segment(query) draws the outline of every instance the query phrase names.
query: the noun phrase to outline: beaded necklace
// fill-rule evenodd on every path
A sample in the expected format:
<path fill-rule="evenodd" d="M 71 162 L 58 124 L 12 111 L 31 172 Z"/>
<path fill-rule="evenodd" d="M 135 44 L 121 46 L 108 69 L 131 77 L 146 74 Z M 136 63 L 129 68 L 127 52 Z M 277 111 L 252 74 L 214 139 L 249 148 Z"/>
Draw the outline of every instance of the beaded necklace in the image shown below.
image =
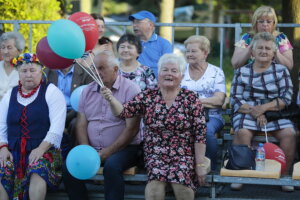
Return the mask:
<path fill-rule="evenodd" d="M 35 94 L 39 88 L 42 82 L 42 81 L 38 84 L 39 85 L 35 87 L 30 93 L 26 94 L 23 93 L 21 87 L 22 89 L 22 85 L 20 81 L 19 80 L 18 87 L 18 91 L 21 96 L 21 97 L 26 98 L 28 98 Z"/>

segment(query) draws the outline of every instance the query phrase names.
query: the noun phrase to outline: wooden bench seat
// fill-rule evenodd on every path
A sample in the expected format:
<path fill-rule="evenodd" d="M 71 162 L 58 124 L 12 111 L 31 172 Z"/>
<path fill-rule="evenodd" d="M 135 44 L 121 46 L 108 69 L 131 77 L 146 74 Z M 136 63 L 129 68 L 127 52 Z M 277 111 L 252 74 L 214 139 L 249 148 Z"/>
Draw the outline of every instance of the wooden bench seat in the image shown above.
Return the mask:
<path fill-rule="evenodd" d="M 136 173 L 136 171 L 137 167 L 135 166 L 133 167 L 132 167 L 128 169 L 123 172 L 124 175 L 135 175 Z M 103 167 L 100 167 L 100 168 L 97 173 L 97 175 L 102 175 L 103 173 Z"/>
<path fill-rule="evenodd" d="M 281 166 L 282 165 L 278 162 L 274 160 L 272 160 L 266 159 L 265 165 L 265 169 L 264 171 L 248 170 L 230 170 L 225 168 L 221 168 L 220 175 L 223 176 L 246 177 L 259 178 L 271 178 L 276 179 L 280 178 Z"/>
<path fill-rule="evenodd" d="M 296 162 L 298 163 L 295 163 L 293 167 L 293 171 L 292 178 L 295 180 L 300 180 L 300 162 Z"/>

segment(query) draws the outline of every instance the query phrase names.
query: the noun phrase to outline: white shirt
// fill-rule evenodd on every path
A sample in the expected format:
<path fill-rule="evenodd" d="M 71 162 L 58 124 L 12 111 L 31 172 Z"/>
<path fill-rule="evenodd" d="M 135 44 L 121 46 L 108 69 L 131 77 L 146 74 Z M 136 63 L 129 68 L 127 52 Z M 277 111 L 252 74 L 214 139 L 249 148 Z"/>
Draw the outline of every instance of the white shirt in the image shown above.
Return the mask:
<path fill-rule="evenodd" d="M 221 92 L 226 93 L 225 77 L 224 74 L 223 70 L 213 65 L 208 63 L 208 66 L 206 70 L 200 79 L 196 80 L 191 79 L 189 71 L 189 66 L 187 66 L 186 71 L 184 75 L 184 77 L 181 83 L 181 87 L 187 89 L 191 90 L 197 93 L 198 94 L 200 98 L 206 98 L 211 97 L 213 96 L 215 92 Z"/>
<path fill-rule="evenodd" d="M 14 87 L 14 86 L 18 85 L 19 76 L 17 71 L 15 68 L 8 76 L 4 68 L 4 61 L 0 61 L 0 100 L 2 99 L 5 94 L 9 89 Z"/>
<path fill-rule="evenodd" d="M 42 140 L 55 146 L 53 147 L 59 148 L 61 143 L 62 138 L 65 125 L 66 113 L 66 103 L 63 95 L 61 91 L 54 85 L 50 84 L 47 89 L 45 96 L 49 111 L 50 125 L 49 132 L 48 130 L 46 137 Z M 11 88 L 5 95 L 0 103 L 0 143 L 8 143 L 7 136 L 7 124 L 6 120 L 8 114 L 14 114 L 12 113 L 8 113 L 9 104 L 12 90 Z M 21 97 L 19 93 L 17 95 L 17 101 L 24 106 L 26 106 L 34 101 L 38 95 L 39 89 L 32 97 L 26 98 Z"/>
<path fill-rule="evenodd" d="M 201 78 L 195 81 L 190 77 L 189 68 L 189 64 L 187 67 L 185 72 L 184 77 L 181 83 L 181 87 L 186 89 L 191 90 L 198 94 L 199 98 L 208 98 L 213 96 L 215 92 L 222 92 L 226 94 L 226 89 L 225 78 L 223 70 L 213 65 L 208 63 L 208 66 Z M 212 108 L 210 109 L 209 110 L 209 116 L 218 118 L 223 121 L 223 119 L 219 111 L 220 109 L 216 108 Z"/>

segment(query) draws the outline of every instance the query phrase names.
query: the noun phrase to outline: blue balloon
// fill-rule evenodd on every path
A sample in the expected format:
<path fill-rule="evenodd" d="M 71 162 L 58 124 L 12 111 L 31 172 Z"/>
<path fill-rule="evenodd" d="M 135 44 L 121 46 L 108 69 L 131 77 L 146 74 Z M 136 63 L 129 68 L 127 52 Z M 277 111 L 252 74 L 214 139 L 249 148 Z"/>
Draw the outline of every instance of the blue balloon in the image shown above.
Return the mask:
<path fill-rule="evenodd" d="M 73 91 L 70 98 L 70 102 L 72 107 L 75 111 L 78 111 L 79 102 L 81 94 L 83 90 L 87 85 L 84 85 L 80 86 Z"/>
<path fill-rule="evenodd" d="M 82 30 L 77 24 L 70 20 L 62 19 L 61 19 L 52 23 L 49 28 L 47 34 L 47 39 L 51 50 L 60 56 L 65 58 L 72 59 L 80 58 L 84 53 L 86 44 L 85 42 L 85 38 L 84 34 Z"/>
<path fill-rule="evenodd" d="M 66 160 L 66 165 L 68 170 L 72 176 L 78 179 L 83 180 L 89 179 L 96 175 L 100 167 L 101 162 L 100 157 L 97 151 L 92 147 L 88 145 L 80 145 L 75 147 L 69 152 L 69 153 Z"/>

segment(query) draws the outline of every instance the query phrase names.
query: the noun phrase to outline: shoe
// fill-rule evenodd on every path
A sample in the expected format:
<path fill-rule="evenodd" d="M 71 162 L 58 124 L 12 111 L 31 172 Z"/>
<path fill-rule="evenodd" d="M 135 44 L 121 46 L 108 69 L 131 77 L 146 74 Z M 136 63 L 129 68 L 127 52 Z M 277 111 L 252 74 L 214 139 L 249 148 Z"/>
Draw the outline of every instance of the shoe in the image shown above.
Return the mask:
<path fill-rule="evenodd" d="M 244 184 L 236 183 L 232 183 L 230 186 L 232 191 L 233 190 L 238 191 L 242 189 L 243 185 Z"/>
<path fill-rule="evenodd" d="M 294 186 L 282 186 L 282 191 L 287 192 L 293 192 L 294 190 Z"/>

